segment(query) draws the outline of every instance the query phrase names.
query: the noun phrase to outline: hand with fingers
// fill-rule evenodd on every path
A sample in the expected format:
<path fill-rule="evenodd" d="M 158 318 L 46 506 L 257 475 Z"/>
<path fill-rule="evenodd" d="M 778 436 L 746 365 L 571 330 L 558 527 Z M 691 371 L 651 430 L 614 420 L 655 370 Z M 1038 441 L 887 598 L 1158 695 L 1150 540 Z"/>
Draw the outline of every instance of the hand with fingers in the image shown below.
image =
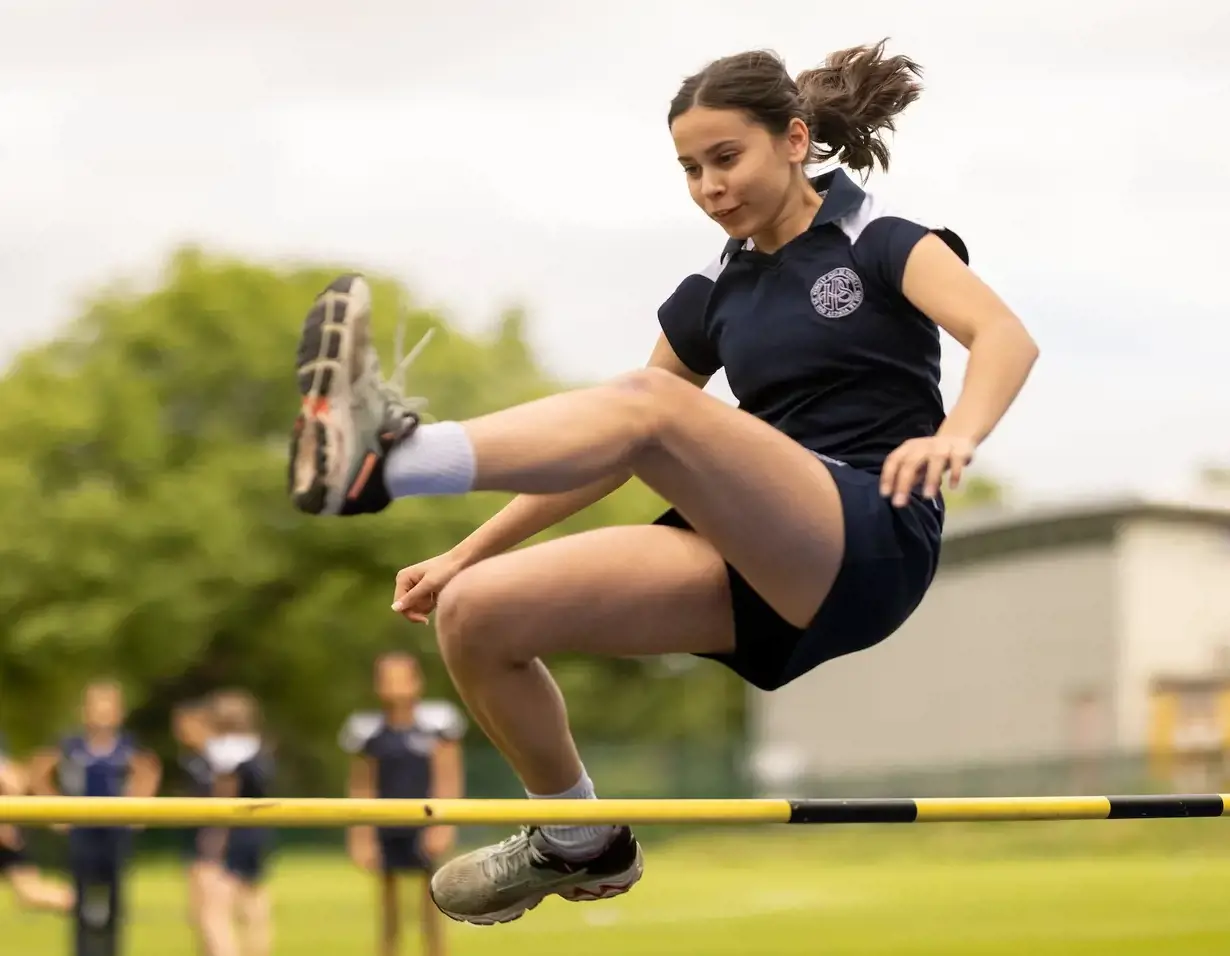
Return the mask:
<path fill-rule="evenodd" d="M 396 575 L 395 592 L 392 608 L 412 623 L 427 624 L 430 615 L 435 609 L 439 594 L 449 581 L 467 566 L 466 562 L 451 551 L 403 569 Z"/>
<path fill-rule="evenodd" d="M 908 503 L 911 491 L 921 484 L 923 497 L 933 499 L 939 494 L 945 472 L 950 475 L 949 489 L 956 489 L 967 466 L 973 461 L 976 444 L 969 439 L 956 436 L 938 435 L 933 437 L 910 439 L 894 450 L 887 458 L 881 471 L 880 490 L 883 497 L 891 497 L 894 507 L 903 507 Z"/>
<path fill-rule="evenodd" d="M 437 826 L 428 828 L 424 835 L 424 849 L 431 860 L 440 862 L 451 853 L 455 845 L 456 837 L 456 828 L 449 826 Z"/>
<path fill-rule="evenodd" d="M 374 873 L 380 866 L 380 851 L 376 840 L 374 828 L 370 827 L 355 827 L 348 832 L 346 842 L 348 854 L 352 862 L 360 869 Z"/>

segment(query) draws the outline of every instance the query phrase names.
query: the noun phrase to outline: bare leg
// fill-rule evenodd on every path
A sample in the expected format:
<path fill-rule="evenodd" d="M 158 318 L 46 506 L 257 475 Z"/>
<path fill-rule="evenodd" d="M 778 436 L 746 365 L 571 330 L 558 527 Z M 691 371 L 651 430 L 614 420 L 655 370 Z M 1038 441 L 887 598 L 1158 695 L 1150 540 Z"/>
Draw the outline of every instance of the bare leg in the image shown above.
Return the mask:
<path fill-rule="evenodd" d="M 188 911 L 188 921 L 194 935 L 197 939 L 199 950 L 204 953 L 209 953 L 204 931 L 205 906 L 212 883 L 216 878 L 213 872 L 214 864 L 204 861 L 198 861 L 190 864 L 187 873 Z"/>
<path fill-rule="evenodd" d="M 563 699 L 540 657 L 554 653 L 581 651 L 616 656 L 732 650 L 734 637 L 725 564 L 712 546 L 696 535 L 673 528 L 642 526 L 607 528 L 552 541 L 483 561 L 455 578 L 441 594 L 436 627 L 445 663 L 466 705 L 496 746 L 500 748 L 531 793 L 560 793 L 575 785 L 583 769 L 570 733 Z"/>
<path fill-rule="evenodd" d="M 272 904 L 268 888 L 261 883 L 249 884 L 240 882 L 236 888 L 236 898 L 239 917 L 243 930 L 243 950 L 246 956 L 270 956 L 273 943 Z"/>
<path fill-rule="evenodd" d="M 423 946 L 423 956 L 446 956 L 446 939 L 443 918 L 432 901 L 430 893 L 430 881 L 425 875 L 419 882 L 419 897 L 418 906 Z"/>
<path fill-rule="evenodd" d="M 382 873 L 379 878 L 380 945 L 379 950 L 381 956 L 398 956 L 401 936 L 401 916 L 397 876 L 392 873 Z"/>
<path fill-rule="evenodd" d="M 550 493 L 574 489 L 629 469 L 674 505 L 706 540 L 731 563 L 782 617 L 799 627 L 809 623 L 834 582 L 844 553 L 844 522 L 838 489 L 826 465 L 796 442 L 745 412 L 733 408 L 667 372 L 649 368 L 609 385 L 560 394 L 463 423 L 474 447 L 476 463 L 475 490 Z M 413 437 L 406 454 L 413 454 Z"/>
<path fill-rule="evenodd" d="M 64 883 L 44 877 L 36 867 L 28 865 L 10 867 L 7 874 L 18 904 L 24 908 L 62 913 L 70 913 L 75 905 L 75 894 L 72 888 Z"/>
<path fill-rule="evenodd" d="M 580 651 L 618 656 L 678 652 L 721 652 L 733 649 L 733 625 L 727 571 L 715 548 L 699 536 L 676 528 L 613 527 L 544 543 L 481 562 L 458 575 L 441 593 L 436 628 L 445 663 L 471 713 L 508 759 L 532 795 L 592 796 L 571 736 L 564 704 L 540 657 L 559 652 Z M 438 908 L 454 918 L 482 924 L 515 919 L 552 893 L 574 900 L 607 898 L 625 892 L 641 877 L 641 850 L 627 827 L 552 827 L 525 832 L 504 845 L 480 849 L 448 861 L 432 876 L 431 893 Z"/>
<path fill-rule="evenodd" d="M 212 867 L 206 878 L 202 910 L 202 933 L 209 956 L 240 956 L 240 948 L 235 926 L 236 886 L 232 878 L 218 867 Z"/>

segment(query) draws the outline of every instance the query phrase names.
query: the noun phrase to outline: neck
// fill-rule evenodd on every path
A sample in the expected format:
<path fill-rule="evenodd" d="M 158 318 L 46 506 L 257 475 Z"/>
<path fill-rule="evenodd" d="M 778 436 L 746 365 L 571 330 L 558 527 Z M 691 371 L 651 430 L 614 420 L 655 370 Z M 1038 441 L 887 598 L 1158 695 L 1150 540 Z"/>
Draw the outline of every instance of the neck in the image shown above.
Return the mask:
<path fill-rule="evenodd" d="M 385 716 L 386 722 L 392 725 L 399 725 L 412 723 L 415 707 L 415 701 L 406 701 L 392 704 L 385 709 Z"/>
<path fill-rule="evenodd" d="M 86 730 L 85 737 L 88 744 L 92 747 L 105 747 L 114 744 L 117 736 L 115 730 L 101 729 Z"/>
<path fill-rule="evenodd" d="M 767 254 L 773 253 L 809 229 L 823 201 L 806 177 L 800 172 L 798 182 L 788 192 L 778 212 L 766 227 L 751 237 L 756 249 Z"/>

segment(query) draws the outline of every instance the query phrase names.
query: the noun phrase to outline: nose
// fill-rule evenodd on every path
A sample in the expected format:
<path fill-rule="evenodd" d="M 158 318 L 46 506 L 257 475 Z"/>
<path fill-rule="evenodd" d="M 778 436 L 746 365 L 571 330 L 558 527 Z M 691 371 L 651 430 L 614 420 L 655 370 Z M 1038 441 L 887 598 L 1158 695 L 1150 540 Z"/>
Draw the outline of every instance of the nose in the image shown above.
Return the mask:
<path fill-rule="evenodd" d="M 702 196 L 707 200 L 715 200 L 720 198 L 725 192 L 725 185 L 723 177 L 707 171 L 702 174 L 700 191 Z"/>

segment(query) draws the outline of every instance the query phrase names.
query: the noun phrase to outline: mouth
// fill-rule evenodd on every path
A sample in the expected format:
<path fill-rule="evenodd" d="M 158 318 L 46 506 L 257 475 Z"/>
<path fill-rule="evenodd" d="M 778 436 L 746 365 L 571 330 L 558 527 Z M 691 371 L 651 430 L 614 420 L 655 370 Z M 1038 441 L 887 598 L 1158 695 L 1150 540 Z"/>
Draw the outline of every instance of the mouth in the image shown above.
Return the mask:
<path fill-rule="evenodd" d="M 728 220 L 744 207 L 740 204 L 727 209 L 711 211 L 710 215 L 715 221 L 722 222 Z"/>

